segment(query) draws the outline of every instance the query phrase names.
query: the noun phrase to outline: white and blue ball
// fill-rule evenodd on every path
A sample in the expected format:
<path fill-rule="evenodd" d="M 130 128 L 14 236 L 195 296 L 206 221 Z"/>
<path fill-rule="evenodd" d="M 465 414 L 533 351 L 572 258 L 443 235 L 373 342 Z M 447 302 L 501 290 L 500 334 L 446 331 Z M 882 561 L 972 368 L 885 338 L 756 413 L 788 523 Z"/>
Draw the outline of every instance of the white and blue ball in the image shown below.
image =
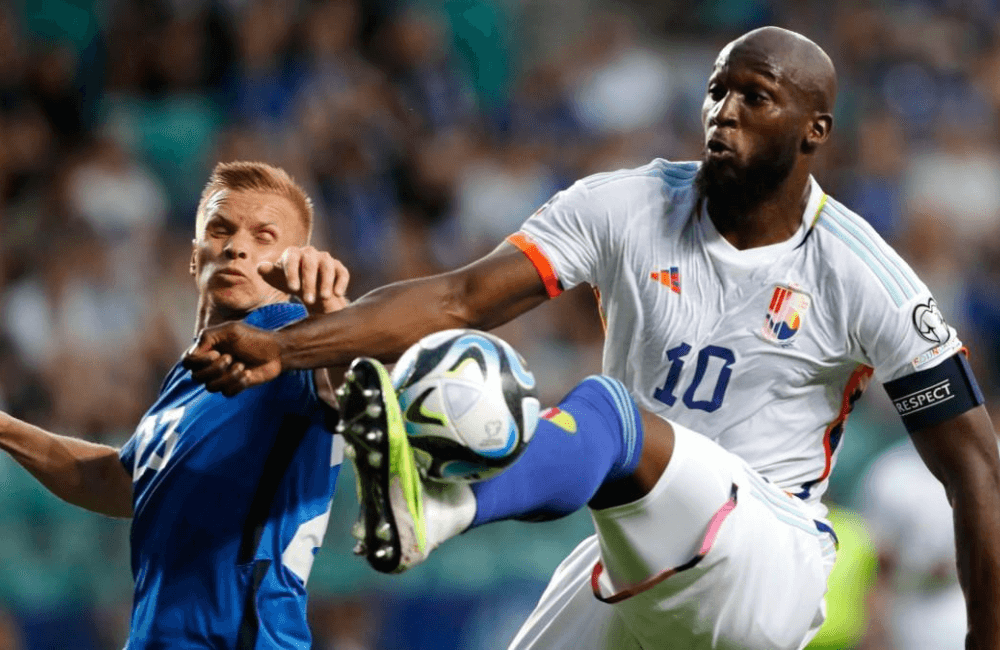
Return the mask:
<path fill-rule="evenodd" d="M 396 365 L 391 376 L 397 392 L 405 427 L 419 466 L 430 479 L 454 482 L 473 482 L 496 475 L 512 464 L 523 451 L 533 435 L 538 421 L 539 409 L 534 376 L 528 371 L 522 358 L 510 345 L 496 336 L 475 330 L 455 329 L 429 335 L 407 350 Z"/>

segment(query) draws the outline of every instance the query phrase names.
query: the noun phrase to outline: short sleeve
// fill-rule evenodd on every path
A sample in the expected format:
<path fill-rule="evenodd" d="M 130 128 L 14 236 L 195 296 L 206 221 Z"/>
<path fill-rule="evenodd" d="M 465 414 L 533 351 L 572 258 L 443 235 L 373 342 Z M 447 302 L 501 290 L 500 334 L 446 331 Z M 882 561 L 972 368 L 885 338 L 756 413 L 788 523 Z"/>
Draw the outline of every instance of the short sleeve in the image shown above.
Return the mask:
<path fill-rule="evenodd" d="M 612 245 L 611 213 L 605 202 L 595 197 L 584 181 L 579 181 L 569 188 L 555 195 L 524 223 L 520 231 L 507 239 L 522 250 L 532 261 L 546 285 L 550 298 L 583 282 L 597 285 Z"/>
<path fill-rule="evenodd" d="M 934 367 L 961 349 L 962 344 L 954 328 L 949 325 L 927 287 L 906 266 L 913 289 L 911 297 L 897 306 L 890 297 L 869 286 L 861 298 L 856 323 L 856 336 L 861 347 L 875 370 L 876 378 L 885 383 L 912 373 Z"/>

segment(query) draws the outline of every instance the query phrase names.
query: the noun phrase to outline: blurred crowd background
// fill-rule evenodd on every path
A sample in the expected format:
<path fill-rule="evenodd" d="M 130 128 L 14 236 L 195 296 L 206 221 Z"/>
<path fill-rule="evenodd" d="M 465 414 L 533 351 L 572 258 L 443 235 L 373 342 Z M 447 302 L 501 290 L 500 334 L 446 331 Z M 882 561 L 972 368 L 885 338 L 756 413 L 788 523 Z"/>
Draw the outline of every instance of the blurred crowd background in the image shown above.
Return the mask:
<path fill-rule="evenodd" d="M 492 248 L 556 191 L 588 173 L 644 164 L 652 158 L 691 159 L 701 155 L 700 109 L 709 70 L 721 45 L 750 28 L 772 23 L 804 32 L 828 51 L 840 72 L 835 132 L 816 176 L 825 189 L 865 217 L 912 263 L 967 344 L 984 391 L 995 405 L 1000 387 L 1000 0 L 329 0 L 9 0 L 0 9 L 0 408 L 51 430 L 117 445 L 127 438 L 193 333 L 195 293 L 187 268 L 196 202 L 216 161 L 252 158 L 283 166 L 305 185 L 318 207 L 317 241 L 351 268 L 354 298 L 383 283 L 456 266 Z M 843 545 L 830 599 L 831 621 L 815 647 L 898 650 L 962 648 L 963 609 L 954 576 L 950 521 L 942 491 L 920 464 L 882 390 L 874 387 L 852 416 L 829 496 Z M 352 476 L 344 469 L 327 538 L 309 582 L 316 648 L 327 650 L 479 649 L 504 647 L 563 555 L 591 530 L 587 512 L 543 525 L 507 524 L 465 534 L 405 577 L 379 577 L 350 554 L 349 526 L 355 514 Z M 117 649 L 127 636 L 131 586 L 127 522 L 105 519 L 61 504 L 6 456 L 0 457 L 0 649 Z M 572 291 L 501 331 L 525 355 L 552 404 L 580 378 L 599 369 L 602 332 L 590 292 Z"/>

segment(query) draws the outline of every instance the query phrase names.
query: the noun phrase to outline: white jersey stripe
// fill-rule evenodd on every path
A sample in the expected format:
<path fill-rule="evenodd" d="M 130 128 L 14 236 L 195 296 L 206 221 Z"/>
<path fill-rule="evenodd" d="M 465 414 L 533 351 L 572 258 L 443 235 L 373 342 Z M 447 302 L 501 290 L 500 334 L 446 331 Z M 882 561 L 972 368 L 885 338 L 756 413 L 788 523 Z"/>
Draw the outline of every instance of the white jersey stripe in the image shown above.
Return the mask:
<path fill-rule="evenodd" d="M 780 521 L 794 527 L 804 531 L 818 538 L 821 534 L 813 522 L 805 523 L 801 518 L 787 516 L 777 509 L 773 507 L 772 503 L 766 499 L 760 491 L 755 489 L 750 491 L 751 495 L 755 497 L 769 508 L 774 516 Z"/>
<path fill-rule="evenodd" d="M 644 176 L 648 176 L 656 173 L 655 162 L 638 168 L 626 169 L 621 169 L 613 171 L 600 173 L 582 179 L 582 181 L 589 189 L 593 189 L 612 181 Z"/>
<path fill-rule="evenodd" d="M 908 284 L 912 292 L 911 296 L 919 293 L 922 285 L 915 274 L 896 252 L 885 243 L 870 224 L 861 217 L 838 202 L 833 200 L 834 205 L 840 214 L 866 234 L 867 240 L 877 247 L 885 258 L 891 262 Z"/>
<path fill-rule="evenodd" d="M 821 215 L 818 224 L 840 240 L 859 257 L 879 279 L 881 285 L 891 297 L 896 307 L 901 307 L 904 302 L 904 297 L 900 292 L 901 288 L 898 283 L 889 277 L 884 270 L 880 270 L 877 260 L 871 257 L 864 248 L 855 240 L 842 231 L 832 219 L 828 211 Z"/>
<path fill-rule="evenodd" d="M 839 224 L 855 236 L 880 260 L 899 282 L 904 291 L 907 299 L 912 298 L 917 293 L 917 284 L 901 261 L 884 246 L 879 246 L 873 236 L 870 226 L 849 212 L 834 200 L 830 200 L 831 216 L 835 217 Z"/>
<path fill-rule="evenodd" d="M 696 170 L 689 173 L 680 174 L 672 173 L 668 170 L 662 170 L 659 176 L 668 186 L 674 189 L 677 189 L 688 186 L 693 178 L 697 174 Z"/>
<path fill-rule="evenodd" d="M 635 177 L 653 176 L 658 173 L 654 170 L 643 170 L 639 171 L 633 170 L 626 172 L 620 172 L 605 178 L 591 180 L 585 182 L 588 188 L 592 190 L 612 182 Z"/>
<path fill-rule="evenodd" d="M 828 203 L 830 217 L 843 229 L 850 234 L 867 249 L 876 260 L 891 274 L 907 300 L 912 298 L 916 291 L 915 284 L 909 279 L 896 260 L 886 253 L 885 249 L 876 244 L 871 233 L 865 232 L 858 222 L 854 220 L 833 202 Z"/>
<path fill-rule="evenodd" d="M 583 179 L 584 184 L 590 189 L 596 189 L 610 182 L 631 178 L 647 176 L 657 176 L 661 178 L 672 187 L 677 187 L 688 184 L 693 177 L 697 174 L 698 166 L 692 163 L 684 166 L 660 164 L 660 161 L 656 161 L 639 168 L 613 171 L 597 174 Z"/>
<path fill-rule="evenodd" d="M 780 497 L 767 493 L 776 487 L 771 484 L 766 483 L 763 479 L 752 475 L 748 478 L 755 484 L 753 486 L 754 490 L 761 493 L 761 498 L 769 502 L 775 508 L 783 510 L 788 514 L 796 517 L 803 521 L 812 525 L 812 520 L 807 517 L 792 505 L 788 503 L 783 503 Z"/>

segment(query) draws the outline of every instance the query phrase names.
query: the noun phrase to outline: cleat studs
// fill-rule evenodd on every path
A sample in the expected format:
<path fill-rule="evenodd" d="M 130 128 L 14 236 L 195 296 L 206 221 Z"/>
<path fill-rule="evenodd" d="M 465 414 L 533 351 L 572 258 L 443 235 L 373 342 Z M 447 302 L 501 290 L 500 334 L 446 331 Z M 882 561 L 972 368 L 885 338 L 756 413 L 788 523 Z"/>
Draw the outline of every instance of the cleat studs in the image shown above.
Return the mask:
<path fill-rule="evenodd" d="M 355 382 L 357 378 L 356 374 L 352 369 L 348 369 L 345 373 L 344 377 L 345 381 L 351 383 Z"/>
<path fill-rule="evenodd" d="M 358 541 L 355 545 L 353 549 L 353 553 L 358 556 L 365 555 L 367 551 L 366 545 L 362 541 Z"/>
<path fill-rule="evenodd" d="M 369 442 L 373 443 L 377 443 L 381 440 L 382 436 L 381 430 L 377 429 L 373 429 L 367 433 L 366 438 Z"/>
<path fill-rule="evenodd" d="M 335 432 L 338 433 L 342 434 L 346 430 L 346 426 L 344 422 L 343 421 L 339 421 L 335 427 Z"/>
<path fill-rule="evenodd" d="M 356 450 L 352 444 L 345 444 L 344 449 L 344 455 L 349 459 L 353 461 L 356 457 Z"/>
<path fill-rule="evenodd" d="M 391 528 L 388 522 L 383 520 L 376 529 L 376 536 L 380 539 L 384 541 L 389 541 L 391 538 Z"/>
<path fill-rule="evenodd" d="M 348 390 L 346 385 L 342 385 L 338 387 L 335 391 L 335 395 L 338 399 L 342 401 L 348 394 Z"/>
<path fill-rule="evenodd" d="M 375 557 L 378 559 L 390 559 L 393 555 L 393 551 L 392 547 L 388 545 L 384 545 L 375 551 Z"/>
<path fill-rule="evenodd" d="M 368 463 L 371 467 L 376 468 L 380 468 L 382 461 L 382 453 L 378 451 L 371 451 L 368 455 Z"/>
<path fill-rule="evenodd" d="M 369 404 L 366 409 L 365 414 L 372 418 L 378 418 L 382 413 L 382 408 L 380 404 Z"/>
<path fill-rule="evenodd" d="M 359 541 L 363 541 L 365 536 L 365 529 L 364 525 L 361 521 L 357 521 L 353 524 L 351 533 L 354 538 Z"/>
<path fill-rule="evenodd" d="M 369 388 L 362 391 L 363 396 L 370 399 L 374 398 L 378 396 L 379 392 L 378 390 Z"/>

